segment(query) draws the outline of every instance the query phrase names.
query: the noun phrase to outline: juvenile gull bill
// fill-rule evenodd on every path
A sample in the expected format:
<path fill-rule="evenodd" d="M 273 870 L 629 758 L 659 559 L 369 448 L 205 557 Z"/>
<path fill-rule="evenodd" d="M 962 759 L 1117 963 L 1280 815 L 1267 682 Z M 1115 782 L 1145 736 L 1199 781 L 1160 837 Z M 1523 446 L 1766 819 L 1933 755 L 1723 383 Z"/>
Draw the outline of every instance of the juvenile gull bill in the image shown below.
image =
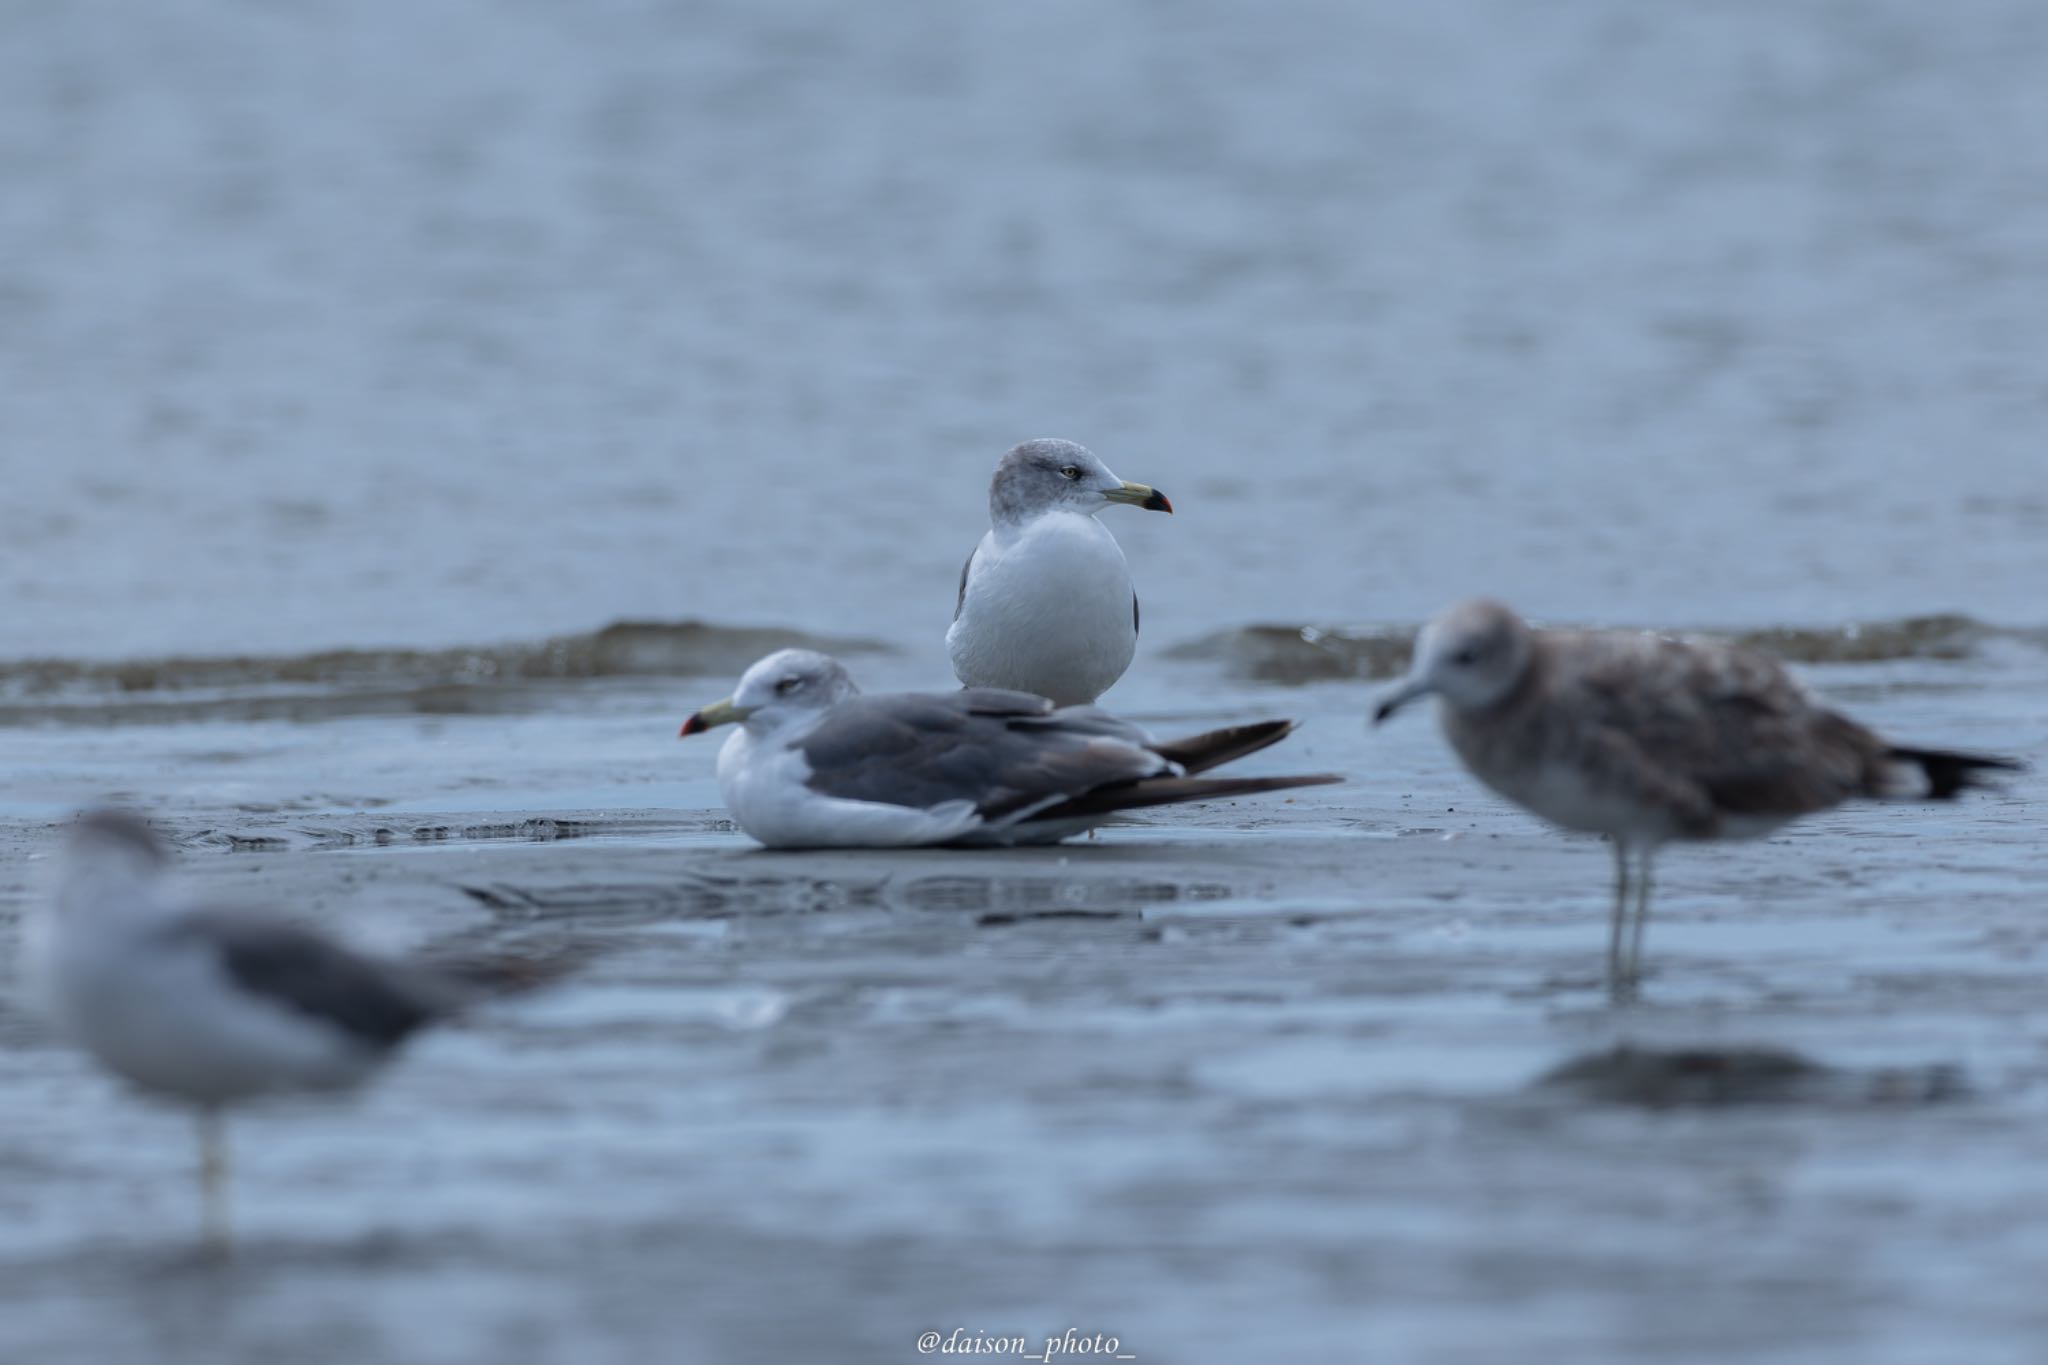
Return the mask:
<path fill-rule="evenodd" d="M 1950 799 L 1991 771 L 2019 768 L 2011 759 L 1895 745 L 1816 700 L 1774 658 L 1722 642 L 1692 642 L 1636 632 L 1535 630 L 1497 601 L 1459 603 L 1438 616 L 1418 637 L 1412 671 L 1376 708 L 1376 723 L 1423 694 L 1436 694 L 1443 730 L 1469 771 L 1497 793 L 1564 829 L 1605 834 L 1614 842 L 1616 874 L 1608 960 L 1609 986 L 1619 999 L 1632 994 L 1639 980 L 1653 859 L 1665 842 L 1757 838 L 1797 818 L 1858 798 Z"/>
<path fill-rule="evenodd" d="M 124 811 L 98 811 L 80 817 L 68 835 L 52 896 L 30 914 L 24 954 L 25 985 L 60 1032 L 115 1074 L 150 1092 L 190 1105 L 198 1121 L 201 1194 L 208 1242 L 226 1246 L 224 1110 L 238 1102 L 275 1093 L 347 1090 L 364 1082 L 414 1033 L 490 991 L 527 985 L 509 963 L 440 967 L 382 961 L 358 954 L 310 930 L 264 914 L 206 907 L 183 900 L 169 882 L 166 851 L 145 821 Z"/>
<path fill-rule="evenodd" d="M 725 804 L 743 831 L 770 848 L 1049 844 L 1099 825 L 1120 811 L 1335 782 L 1333 775 L 1207 778 L 1197 774 L 1276 743 L 1294 728 L 1291 721 L 1267 721 L 1160 744 L 1139 727 L 1093 707 L 1056 707 L 1045 698 L 1015 691 L 969 688 L 955 693 L 862 695 L 839 661 L 808 650 L 783 650 L 749 667 L 733 696 L 693 714 L 681 727 L 683 737 L 737 723 L 718 756 L 717 773 Z"/>
<path fill-rule="evenodd" d="M 1134 656 L 1141 614 L 1126 559 L 1113 536 L 1095 518 L 1107 506 L 1120 503 L 1171 513 L 1168 498 L 1149 486 L 1121 481 L 1088 449 L 1067 440 L 1039 439 L 1022 443 L 1003 456 L 993 476 L 989 497 L 991 527 L 963 565 L 947 647 L 956 675 L 964 686 L 1009 689 L 1044 696 L 1061 706 L 1092 703 L 1122 676 Z"/>

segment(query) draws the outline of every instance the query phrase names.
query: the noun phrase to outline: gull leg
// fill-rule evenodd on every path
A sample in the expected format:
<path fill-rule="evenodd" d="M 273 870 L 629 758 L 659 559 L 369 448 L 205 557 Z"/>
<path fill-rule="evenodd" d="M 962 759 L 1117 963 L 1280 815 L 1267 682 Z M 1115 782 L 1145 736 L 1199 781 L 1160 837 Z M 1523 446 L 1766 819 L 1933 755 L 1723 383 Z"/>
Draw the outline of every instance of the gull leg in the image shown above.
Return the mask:
<path fill-rule="evenodd" d="M 199 1174 L 202 1201 L 203 1239 L 209 1251 L 224 1256 L 232 1249 L 226 1188 L 227 1172 L 227 1152 L 220 1110 L 209 1106 L 198 1110 Z"/>
<path fill-rule="evenodd" d="M 1642 967 L 1642 950 L 1651 897 L 1654 848 L 1644 848 L 1641 857 L 1641 865 L 1636 880 L 1636 902 L 1628 956 L 1628 970 L 1632 985 L 1640 982 Z"/>
<path fill-rule="evenodd" d="M 1625 923 L 1628 910 L 1630 885 L 1629 850 L 1621 840 L 1616 839 L 1613 844 L 1615 855 L 1615 886 L 1607 964 L 1607 977 L 1610 996 L 1617 1004 L 1626 998 L 1626 980 L 1623 968 L 1623 954 Z"/>

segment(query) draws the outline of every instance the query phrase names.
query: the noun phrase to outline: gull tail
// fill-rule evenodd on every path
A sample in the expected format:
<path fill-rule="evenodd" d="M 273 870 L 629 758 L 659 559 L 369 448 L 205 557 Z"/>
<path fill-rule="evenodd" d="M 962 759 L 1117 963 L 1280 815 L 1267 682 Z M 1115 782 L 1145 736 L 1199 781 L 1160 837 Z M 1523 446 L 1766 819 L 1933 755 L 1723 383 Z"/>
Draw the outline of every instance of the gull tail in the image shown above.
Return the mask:
<path fill-rule="evenodd" d="M 1155 752 L 1181 766 L 1187 775 L 1192 776 L 1266 748 L 1287 736 L 1297 726 L 1293 720 L 1274 720 L 1219 729 L 1151 746 Z"/>
<path fill-rule="evenodd" d="M 1886 756 L 1895 761 L 1917 765 L 1924 774 L 1927 782 L 1926 799 L 1950 800 L 1963 790 L 1986 786 L 1982 774 L 1989 772 L 2014 772 L 2024 770 L 2025 764 L 2009 758 L 1942 750 L 1901 747 L 1891 747 Z"/>
<path fill-rule="evenodd" d="M 1235 796 L 1342 782 L 1343 778 L 1335 773 L 1241 778 L 1157 777 L 1102 787 L 1033 814 L 1030 824 L 1103 816 L 1146 807 L 1219 799 Z"/>

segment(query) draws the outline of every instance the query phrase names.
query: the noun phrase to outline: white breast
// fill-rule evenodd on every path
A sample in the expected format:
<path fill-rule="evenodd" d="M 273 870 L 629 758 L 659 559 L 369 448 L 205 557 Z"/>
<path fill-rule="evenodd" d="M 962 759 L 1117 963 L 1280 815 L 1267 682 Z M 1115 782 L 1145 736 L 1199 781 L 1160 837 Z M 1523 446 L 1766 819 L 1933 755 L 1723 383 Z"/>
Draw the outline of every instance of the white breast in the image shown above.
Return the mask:
<path fill-rule="evenodd" d="M 1010 688 L 1045 696 L 1062 705 L 1091 703 L 1119 679 L 1132 661 L 1137 639 L 1133 587 L 1127 563 L 1113 536 L 1093 516 L 1057 511 L 1038 518 L 1004 545 L 992 531 L 976 551 L 960 612 L 947 637 L 949 653 L 960 681 L 965 685 Z"/>

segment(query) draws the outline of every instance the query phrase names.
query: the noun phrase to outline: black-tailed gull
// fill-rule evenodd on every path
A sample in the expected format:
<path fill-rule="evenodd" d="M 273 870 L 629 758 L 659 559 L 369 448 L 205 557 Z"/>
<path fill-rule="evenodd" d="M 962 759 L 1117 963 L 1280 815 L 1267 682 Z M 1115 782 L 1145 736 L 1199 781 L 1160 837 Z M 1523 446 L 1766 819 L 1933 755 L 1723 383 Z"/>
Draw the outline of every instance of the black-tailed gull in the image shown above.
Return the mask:
<path fill-rule="evenodd" d="M 1292 722 L 1273 721 L 1215 731 L 1174 742 L 1156 743 L 1140 728 L 1092 707 L 1057 708 L 1039 695 L 975 687 L 952 693 L 862 695 L 840 662 L 817 652 L 791 649 L 771 654 L 748 669 L 731 698 L 700 710 L 681 726 L 684 737 L 730 723 L 740 725 L 718 754 L 717 773 L 725 803 L 742 830 L 770 848 L 1049 844 L 1098 825 L 1119 811 L 1338 781 L 1327 775 L 1211 779 L 1195 775 L 1274 743 L 1291 731 Z"/>
<path fill-rule="evenodd" d="M 349 1089 L 365 1080 L 413 1033 L 473 999 L 486 988 L 484 963 L 475 982 L 454 971 L 373 960 L 279 918 L 189 904 L 170 887 L 163 848 L 145 822 L 125 812 L 103 811 L 80 817 L 68 837 L 52 895 L 31 914 L 24 958 L 28 989 L 61 1033 L 119 1076 L 149 1091 L 192 1105 L 198 1120 L 201 1186 L 207 1236 L 216 1245 L 226 1245 L 224 1108 L 262 1094 Z"/>
<path fill-rule="evenodd" d="M 998 463 L 990 488 L 990 529 L 963 565 L 947 646 L 956 675 L 963 685 L 1025 691 L 1067 706 L 1093 702 L 1123 675 L 1134 655 L 1140 622 L 1139 605 L 1124 554 L 1095 515 L 1113 503 L 1172 513 L 1169 500 L 1151 486 L 1121 481 L 1086 448 L 1066 440 L 1037 439 L 1015 446 Z"/>
<path fill-rule="evenodd" d="M 1816 700 L 1773 658 L 1726 642 L 1684 641 L 1640 632 L 1533 630 L 1504 605 L 1484 600 L 1459 603 L 1435 619 L 1418 638 L 1411 674 L 1377 706 L 1376 721 L 1424 694 L 1436 694 L 1444 732 L 1469 770 L 1492 790 L 1565 829 L 1606 834 L 1614 841 L 1616 876 L 1609 949 L 1609 982 L 1618 997 L 1631 993 L 1639 977 L 1654 854 L 1666 842 L 1757 837 L 1794 819 L 1857 798 L 1913 796 L 1944 800 L 1975 784 L 1981 772 L 2019 767 L 2009 759 L 1895 745 Z"/>

